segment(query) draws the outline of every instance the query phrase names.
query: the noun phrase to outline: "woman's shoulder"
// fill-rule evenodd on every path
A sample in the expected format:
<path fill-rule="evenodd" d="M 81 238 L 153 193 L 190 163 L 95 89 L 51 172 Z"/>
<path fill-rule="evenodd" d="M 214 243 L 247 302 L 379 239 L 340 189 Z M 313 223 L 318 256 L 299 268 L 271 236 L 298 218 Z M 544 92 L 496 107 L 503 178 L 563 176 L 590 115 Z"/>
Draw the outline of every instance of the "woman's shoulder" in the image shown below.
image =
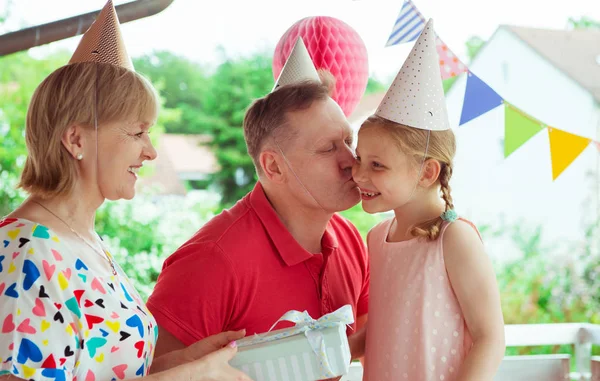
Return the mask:
<path fill-rule="evenodd" d="M 25 261 L 34 262 L 38 262 L 48 254 L 56 256 L 62 251 L 63 245 L 60 238 L 50 229 L 46 226 L 23 218 L 5 218 L 0 220 L 0 259 L 4 260 L 7 256 L 14 267 L 19 262 L 24 263 Z"/>

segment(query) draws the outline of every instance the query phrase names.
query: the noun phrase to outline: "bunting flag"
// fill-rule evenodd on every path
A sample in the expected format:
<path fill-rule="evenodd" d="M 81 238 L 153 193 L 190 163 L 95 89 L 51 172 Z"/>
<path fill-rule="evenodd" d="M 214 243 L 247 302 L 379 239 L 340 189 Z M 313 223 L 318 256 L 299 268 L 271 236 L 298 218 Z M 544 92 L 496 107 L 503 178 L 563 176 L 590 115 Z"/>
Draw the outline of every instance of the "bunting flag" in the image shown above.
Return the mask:
<path fill-rule="evenodd" d="M 459 125 L 462 125 L 479 116 L 499 106 L 503 103 L 503 100 L 493 89 L 471 72 L 468 72 L 467 82 L 466 87 L 462 111 Z"/>
<path fill-rule="evenodd" d="M 506 158 L 539 132 L 547 126 L 513 106 L 505 102 L 505 128 L 504 151 L 504 156 Z"/>
<path fill-rule="evenodd" d="M 548 127 L 553 179 L 554 180 L 586 149 L 592 140 L 590 139 L 551 127 Z"/>
<path fill-rule="evenodd" d="M 467 71 L 467 68 L 440 38 L 436 34 L 436 47 L 440 62 L 440 66 L 442 78 L 444 80 L 454 77 Z"/>
<path fill-rule="evenodd" d="M 389 46 L 410 42 L 416 40 L 425 26 L 426 22 L 425 18 L 423 16 L 414 5 L 411 0 L 405 0 L 386 45 Z"/>
<path fill-rule="evenodd" d="M 507 102 L 487 84 L 471 72 L 436 34 L 436 48 L 439 59 L 440 71 L 444 87 L 444 94 L 448 91 L 460 74 L 464 73 L 468 74 L 459 126 L 464 124 L 503 104 L 505 105 L 505 128 L 504 153 L 505 159 L 546 127 L 549 133 L 553 180 L 555 180 L 592 142 L 600 154 L 600 142 L 548 126 Z M 416 40 L 424 28 L 426 23 L 425 18 L 410 0 L 405 0 L 402 7 L 386 46 L 391 46 Z"/>

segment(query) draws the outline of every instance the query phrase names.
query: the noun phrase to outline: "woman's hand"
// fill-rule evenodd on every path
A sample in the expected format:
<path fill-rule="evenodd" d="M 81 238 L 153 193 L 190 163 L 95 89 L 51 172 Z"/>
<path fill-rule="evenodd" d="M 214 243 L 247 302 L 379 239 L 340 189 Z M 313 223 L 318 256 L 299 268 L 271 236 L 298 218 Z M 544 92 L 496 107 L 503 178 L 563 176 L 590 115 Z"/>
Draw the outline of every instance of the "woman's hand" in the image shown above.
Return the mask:
<path fill-rule="evenodd" d="M 206 338 L 197 342 L 182 350 L 182 354 L 186 361 L 187 362 L 197 360 L 218 350 L 233 342 L 242 338 L 245 336 L 245 330 L 241 330 L 239 331 L 229 331 L 220 333 Z"/>
<path fill-rule="evenodd" d="M 182 375 L 174 375 L 174 379 L 179 379 L 189 381 L 252 381 L 247 375 L 229 365 L 229 361 L 234 357 L 237 352 L 237 348 L 234 342 L 199 359 L 183 365 L 172 370 L 176 372 L 182 370 Z"/>
<path fill-rule="evenodd" d="M 208 337 L 193 344 L 188 347 L 167 353 L 154 359 L 151 368 L 151 373 L 159 373 L 184 364 L 198 360 L 224 347 L 232 342 L 240 339 L 245 336 L 245 329 L 238 331 L 232 331 L 224 332 Z"/>

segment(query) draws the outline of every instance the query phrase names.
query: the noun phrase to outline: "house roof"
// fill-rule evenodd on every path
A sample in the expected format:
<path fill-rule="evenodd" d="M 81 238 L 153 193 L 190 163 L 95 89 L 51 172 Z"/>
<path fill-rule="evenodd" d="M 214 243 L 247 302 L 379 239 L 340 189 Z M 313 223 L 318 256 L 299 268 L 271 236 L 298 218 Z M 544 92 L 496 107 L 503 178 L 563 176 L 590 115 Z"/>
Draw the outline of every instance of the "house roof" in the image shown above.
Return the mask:
<path fill-rule="evenodd" d="M 543 57 L 590 92 L 596 100 L 600 103 L 600 30 L 589 29 L 555 30 L 531 28 L 516 26 L 504 25 L 503 27 L 510 31 L 536 51 Z"/>
<path fill-rule="evenodd" d="M 176 172 L 181 173 L 196 173 L 207 174 L 214 173 L 218 167 L 216 159 L 209 146 L 206 144 L 210 142 L 210 137 L 203 135 L 164 134 L 161 135 L 159 145 L 170 160 Z"/>
<path fill-rule="evenodd" d="M 141 186 L 148 186 L 159 185 L 161 194 L 186 194 L 186 189 L 183 182 L 184 178 L 200 177 L 206 175 L 216 172 L 219 168 L 216 158 L 210 148 L 206 143 L 210 142 L 210 137 L 203 135 L 161 134 L 156 148 L 158 154 L 157 159 L 148 164 L 153 167 L 153 171 L 151 175 L 142 179 Z"/>

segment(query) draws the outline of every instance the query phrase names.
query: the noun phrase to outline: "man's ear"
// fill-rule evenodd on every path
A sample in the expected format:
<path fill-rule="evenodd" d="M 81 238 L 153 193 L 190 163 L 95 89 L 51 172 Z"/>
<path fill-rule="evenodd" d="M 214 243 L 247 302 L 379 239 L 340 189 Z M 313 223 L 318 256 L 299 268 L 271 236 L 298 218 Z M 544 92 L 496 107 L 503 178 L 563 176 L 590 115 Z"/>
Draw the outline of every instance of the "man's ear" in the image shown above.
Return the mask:
<path fill-rule="evenodd" d="M 282 184 L 286 181 L 285 175 L 286 173 L 283 157 L 277 152 L 273 150 L 268 149 L 262 151 L 259 156 L 259 163 L 263 174 L 270 182 Z"/>

